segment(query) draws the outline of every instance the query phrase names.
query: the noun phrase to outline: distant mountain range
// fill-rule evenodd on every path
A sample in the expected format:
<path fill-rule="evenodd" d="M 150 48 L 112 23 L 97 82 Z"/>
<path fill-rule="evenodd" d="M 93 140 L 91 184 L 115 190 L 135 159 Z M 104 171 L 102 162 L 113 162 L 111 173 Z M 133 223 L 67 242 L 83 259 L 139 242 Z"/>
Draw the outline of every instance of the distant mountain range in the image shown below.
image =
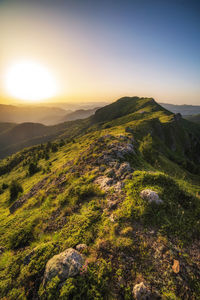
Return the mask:
<path fill-rule="evenodd" d="M 80 109 L 73 111 L 70 109 L 65 109 L 57 107 L 41 106 L 25 105 L 27 106 L 19 106 L 0 104 L 0 122 L 13 123 L 25 123 L 23 122 L 40 123 L 46 125 L 53 125 L 67 121 L 70 121 L 78 119 L 82 119 L 88 117 L 93 114 L 97 109 L 97 107 L 93 108 L 85 109 Z"/>
<path fill-rule="evenodd" d="M 20 106 L 8 105 L 0 104 L 0 122 L 7 122 L 18 123 L 29 122 L 42 123 L 47 125 L 51 125 L 59 122 L 60 118 L 67 114 L 67 111 L 63 109 L 55 107 L 48 107 L 28 105 L 24 106 Z M 72 111 L 68 111 L 69 113 Z"/>
<path fill-rule="evenodd" d="M 67 121 L 71 121 L 79 119 L 83 119 L 88 117 L 94 114 L 98 108 L 96 107 L 97 108 L 90 109 L 84 110 L 86 109 L 80 109 L 75 111 L 71 113 L 66 114 L 63 118 L 60 119 L 60 121 L 65 122 Z"/>
<path fill-rule="evenodd" d="M 200 105 L 176 105 L 172 104 L 160 103 L 161 106 L 174 113 L 181 113 L 181 115 L 186 116 L 186 115 L 190 115 L 199 114 L 200 112 Z"/>

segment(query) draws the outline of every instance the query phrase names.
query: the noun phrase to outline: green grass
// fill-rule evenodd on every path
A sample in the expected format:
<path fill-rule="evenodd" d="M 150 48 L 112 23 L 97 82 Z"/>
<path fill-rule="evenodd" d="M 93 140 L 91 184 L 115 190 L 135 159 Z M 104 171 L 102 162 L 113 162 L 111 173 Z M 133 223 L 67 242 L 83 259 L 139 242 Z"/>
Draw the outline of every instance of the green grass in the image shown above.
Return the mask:
<path fill-rule="evenodd" d="M 172 114 L 161 108 L 151 99 L 127 98 L 99 111 L 93 118 L 74 123 L 55 140 L 53 145 L 45 144 L 27 148 L 1 161 L 0 166 L 0 187 L 7 183 L 7 188 L 1 189 L 0 200 L 0 246 L 5 248 L 0 258 L 0 297 L 7 299 L 31 299 L 38 296 L 42 299 L 113 299 L 120 296 L 124 299 L 132 299 L 132 289 L 135 282 L 145 281 L 167 299 L 182 299 L 185 292 L 190 299 L 198 299 L 199 293 L 198 279 L 195 271 L 196 265 L 195 256 L 188 255 L 191 245 L 197 241 L 200 233 L 199 214 L 200 214 L 199 179 L 197 160 L 198 150 L 198 143 L 190 147 L 191 139 L 198 141 L 198 131 L 194 125 L 182 120 L 177 125 Z M 125 186 L 122 192 L 116 195 L 114 191 L 106 193 L 93 183 L 99 172 L 99 166 L 95 161 L 114 143 L 122 143 L 126 137 L 134 139 L 135 154 L 124 157 L 134 169 L 133 178 L 125 181 Z M 86 243 L 89 249 L 85 252 L 86 262 L 81 274 L 67 280 L 61 285 L 57 277 L 53 279 L 44 291 L 42 284 L 45 265 L 50 258 L 69 247 L 74 247 L 80 243 Z M 23 193 L 18 195 L 12 204 L 46 178 L 46 180 L 25 203 L 13 213 L 10 213 L 9 188 L 12 181 L 16 179 L 23 188 Z M 164 203 L 159 206 L 149 204 L 140 197 L 140 192 L 146 188 L 150 188 L 158 193 Z M 185 287 L 171 270 L 172 259 L 179 259 L 188 271 L 184 273 Z M 117 198 L 119 205 L 112 211 L 107 210 L 107 200 L 113 199 Z M 157 250 L 162 246 L 166 247 L 166 258 L 156 258 Z M 29 167 L 32 161 L 37 162 L 38 171 L 30 176 Z M 109 134 L 102 144 L 98 139 Z M 175 252 L 175 248 L 180 249 L 180 255 Z M 29 264 L 24 263 L 27 259 L 31 260 Z M 64 143 L 60 141 L 61 135 L 64 139 Z M 110 217 L 112 213 L 114 221 Z M 152 229 L 155 233 L 151 234 Z"/>

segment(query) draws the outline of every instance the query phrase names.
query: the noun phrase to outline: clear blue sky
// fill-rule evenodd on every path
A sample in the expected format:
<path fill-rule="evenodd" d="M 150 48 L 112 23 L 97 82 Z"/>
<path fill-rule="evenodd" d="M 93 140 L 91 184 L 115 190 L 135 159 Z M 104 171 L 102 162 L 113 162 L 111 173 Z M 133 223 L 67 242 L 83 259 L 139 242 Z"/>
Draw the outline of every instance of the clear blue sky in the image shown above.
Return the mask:
<path fill-rule="evenodd" d="M 68 99 L 110 100 L 125 95 L 151 96 L 160 102 L 200 104 L 200 1 L 186 0 L 165 0 L 99 1 L 92 0 L 50 1 L 19 1 L 0 1 L 0 17 L 4 17 L 1 25 L 2 35 L 0 41 L 3 46 L 3 62 L 0 66 L 2 74 L 9 60 L 24 56 L 43 61 L 56 73 L 61 85 L 62 96 Z"/>

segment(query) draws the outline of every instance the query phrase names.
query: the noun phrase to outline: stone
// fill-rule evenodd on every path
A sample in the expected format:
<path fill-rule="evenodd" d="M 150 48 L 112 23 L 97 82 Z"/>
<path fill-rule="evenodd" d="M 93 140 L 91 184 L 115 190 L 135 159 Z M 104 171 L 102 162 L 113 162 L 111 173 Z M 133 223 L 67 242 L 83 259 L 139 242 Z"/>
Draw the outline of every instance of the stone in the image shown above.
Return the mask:
<path fill-rule="evenodd" d="M 76 247 L 77 252 L 78 251 L 82 251 L 87 249 L 87 245 L 85 244 L 78 244 Z"/>
<path fill-rule="evenodd" d="M 107 169 L 103 166 L 100 166 L 99 169 L 100 172 L 103 172 Z"/>
<path fill-rule="evenodd" d="M 105 173 L 106 176 L 110 178 L 114 178 L 115 176 L 115 171 L 112 169 L 107 169 Z"/>
<path fill-rule="evenodd" d="M 161 204 L 163 203 L 163 200 L 159 198 L 158 194 L 154 191 L 149 189 L 147 189 L 143 190 L 140 194 L 141 198 L 148 201 L 150 203 Z"/>
<path fill-rule="evenodd" d="M 119 177 L 120 177 L 126 173 L 131 173 L 132 172 L 132 168 L 131 168 L 129 163 L 127 162 L 125 162 L 121 164 L 117 173 Z"/>
<path fill-rule="evenodd" d="M 45 286 L 47 282 L 51 281 L 55 276 L 58 276 L 61 281 L 65 281 L 67 278 L 72 277 L 78 274 L 80 270 L 84 263 L 84 260 L 82 256 L 79 252 L 72 248 L 69 248 L 59 254 L 54 256 L 47 262 L 44 275 L 43 285 Z"/>
<path fill-rule="evenodd" d="M 115 191 L 118 192 L 122 190 L 124 188 L 125 184 L 124 182 L 120 181 L 119 181 L 113 186 Z"/>
<path fill-rule="evenodd" d="M 175 273 L 179 273 L 180 269 L 180 266 L 179 261 L 174 259 L 174 260 L 173 264 L 172 269 L 174 272 Z"/>
<path fill-rule="evenodd" d="M 109 218 L 111 222 L 115 222 L 114 215 L 112 213 L 109 217 Z"/>
<path fill-rule="evenodd" d="M 107 203 L 108 210 L 109 208 L 111 210 L 116 208 L 117 206 L 117 202 L 116 201 L 112 201 L 108 200 Z"/>
<path fill-rule="evenodd" d="M 109 178 L 105 176 L 101 176 L 99 177 L 95 180 L 96 185 L 97 184 L 99 184 L 102 189 L 106 190 L 110 188 L 113 183 L 113 179 L 111 178 Z"/>
<path fill-rule="evenodd" d="M 133 289 L 133 294 L 136 300 L 148 300 L 151 298 L 149 298 L 151 294 L 151 293 L 148 288 L 147 288 L 143 282 L 140 283 L 135 285 Z"/>

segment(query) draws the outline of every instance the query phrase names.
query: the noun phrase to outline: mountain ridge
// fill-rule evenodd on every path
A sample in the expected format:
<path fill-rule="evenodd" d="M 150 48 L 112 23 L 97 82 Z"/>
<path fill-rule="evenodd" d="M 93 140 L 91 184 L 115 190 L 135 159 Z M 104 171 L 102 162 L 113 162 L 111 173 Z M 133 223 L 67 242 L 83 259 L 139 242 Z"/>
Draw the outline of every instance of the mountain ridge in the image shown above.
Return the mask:
<path fill-rule="evenodd" d="M 62 134 L 58 134 L 51 142 L 43 143 L 27 148 L 0 161 L 0 185 L 1 189 L 0 200 L 0 297 L 11 299 L 74 299 L 78 295 L 83 299 L 135 299 L 135 290 L 141 287 L 146 296 L 158 299 L 198 299 L 200 266 L 198 259 L 200 228 L 199 220 L 200 204 L 199 173 L 200 157 L 199 144 L 200 136 L 199 126 L 184 119 L 180 116 L 167 111 L 150 98 L 134 98 L 119 101 L 100 109 L 92 116 L 84 120 L 74 121 L 59 125 Z M 56 263 L 66 257 L 68 262 L 66 268 Z M 17 189 L 17 194 L 11 194 L 13 186 Z M 68 273 L 68 267 L 77 272 Z M 73 253 L 73 259 L 67 255 Z M 120 106 L 121 114 L 117 113 Z"/>

